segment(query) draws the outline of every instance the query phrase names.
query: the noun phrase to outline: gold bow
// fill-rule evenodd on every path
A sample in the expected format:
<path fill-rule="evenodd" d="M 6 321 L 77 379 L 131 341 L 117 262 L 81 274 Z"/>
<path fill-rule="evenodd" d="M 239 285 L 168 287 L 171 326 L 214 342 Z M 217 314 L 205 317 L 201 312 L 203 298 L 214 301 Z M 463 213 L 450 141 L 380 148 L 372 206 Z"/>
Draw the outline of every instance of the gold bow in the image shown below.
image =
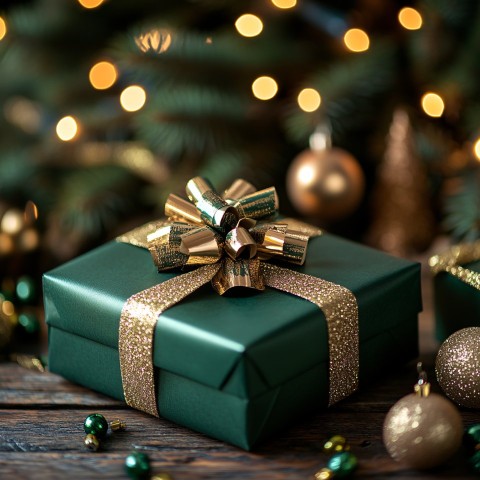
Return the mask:
<path fill-rule="evenodd" d="M 480 260 L 480 239 L 475 242 L 455 245 L 442 254 L 433 256 L 428 260 L 433 274 L 437 274 L 442 271 L 447 272 L 458 278 L 465 283 L 479 290 L 480 290 L 480 273 L 470 270 L 460 265 Z"/>
<path fill-rule="evenodd" d="M 231 288 L 240 286 L 262 290 L 269 286 L 309 300 L 323 310 L 327 321 L 329 340 L 330 384 L 329 405 L 337 402 L 357 389 L 359 364 L 358 309 L 354 295 L 345 287 L 266 262 L 274 257 L 298 265 L 304 264 L 309 237 L 322 234 L 319 229 L 294 220 L 271 221 L 278 209 L 278 198 L 274 187 L 259 191 L 246 181 L 237 179 L 221 197 L 206 179 L 195 177 L 187 183 L 186 191 L 190 201 L 170 193 L 164 209 L 168 220 L 147 224 L 117 238 L 116 240 L 149 249 L 159 272 L 193 265 L 200 268 L 173 278 L 130 297 L 123 307 L 119 329 L 119 349 L 122 380 L 126 402 L 136 408 L 158 416 L 154 379 L 153 352 L 153 336 L 158 316 L 209 281 L 221 295 Z"/>

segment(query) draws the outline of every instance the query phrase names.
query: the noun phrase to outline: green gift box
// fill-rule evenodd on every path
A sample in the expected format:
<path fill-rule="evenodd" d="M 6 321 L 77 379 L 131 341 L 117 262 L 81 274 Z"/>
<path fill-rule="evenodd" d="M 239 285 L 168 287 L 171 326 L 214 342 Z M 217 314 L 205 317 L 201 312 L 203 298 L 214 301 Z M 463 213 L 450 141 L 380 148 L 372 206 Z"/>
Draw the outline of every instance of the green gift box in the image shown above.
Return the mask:
<path fill-rule="evenodd" d="M 458 330 L 469 327 L 476 327 L 480 326 L 480 291 L 457 276 L 446 271 L 439 271 L 434 278 L 434 296 L 436 323 L 436 336 L 439 341 L 443 341 Z M 466 263 L 462 263 L 462 266 L 473 272 L 480 273 L 480 261 Z"/>
<path fill-rule="evenodd" d="M 262 292 L 235 292 L 222 296 L 214 292 L 209 284 L 161 314 L 155 328 L 153 361 L 155 366 L 158 411 L 162 417 L 246 449 L 252 449 L 258 442 L 281 429 L 302 414 L 328 405 L 329 369 L 327 328 L 324 314 L 316 305 L 301 298 L 269 288 Z M 49 369 L 67 379 L 118 399 L 124 399 L 118 354 L 119 320 L 123 306 L 132 295 L 171 278 L 179 273 L 158 273 L 147 250 L 123 243 L 110 242 L 44 275 L 44 292 L 46 315 L 49 331 Z M 421 306 L 419 264 L 397 258 L 328 234 L 310 239 L 305 266 L 289 268 L 344 286 L 352 291 L 358 301 L 360 354 L 360 387 L 401 364 L 417 356 L 418 336 L 417 319 Z"/>

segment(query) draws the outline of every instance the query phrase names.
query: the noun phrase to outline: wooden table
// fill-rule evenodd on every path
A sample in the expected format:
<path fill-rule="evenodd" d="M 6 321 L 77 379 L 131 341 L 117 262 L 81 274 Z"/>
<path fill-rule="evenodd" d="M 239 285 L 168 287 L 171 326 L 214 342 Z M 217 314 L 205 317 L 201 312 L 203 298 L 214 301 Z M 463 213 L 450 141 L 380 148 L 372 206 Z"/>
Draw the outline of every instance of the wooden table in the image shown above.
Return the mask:
<path fill-rule="evenodd" d="M 353 478 L 383 479 L 388 478 L 403 479 L 478 478 L 467 469 L 465 452 L 461 450 L 455 457 L 438 469 L 425 473 L 408 470 L 390 459 L 382 443 L 382 426 L 386 413 L 396 400 L 411 391 L 416 376 L 414 364 L 392 373 L 390 378 L 380 379 L 375 385 L 356 394 L 339 405 L 305 419 L 275 438 L 265 443 L 254 453 L 247 452 L 173 424 L 163 419 L 158 420 L 137 411 L 127 408 L 121 403 L 72 384 L 53 374 L 32 372 L 16 365 L 4 363 L 0 365 L 0 479 L 66 479 L 127 478 L 123 469 L 124 457 L 135 448 L 147 453 L 151 457 L 153 474 L 168 471 L 176 480 L 197 479 L 312 479 L 315 472 L 326 464 L 328 456 L 322 452 L 322 445 L 330 435 L 340 434 L 348 438 L 352 450 L 359 458 L 359 467 Z M 124 418 L 128 426 L 127 431 L 118 433 L 106 440 L 103 450 L 95 453 L 86 450 L 83 445 L 83 419 L 92 412 L 102 412 L 107 419 Z M 421 315 L 420 327 L 421 351 L 435 392 L 441 391 L 434 381 L 433 364 L 433 353 L 437 347 L 432 334 L 433 318 L 427 277 L 424 292 L 425 312 Z M 480 412 L 461 411 L 466 424 L 480 422 Z"/>

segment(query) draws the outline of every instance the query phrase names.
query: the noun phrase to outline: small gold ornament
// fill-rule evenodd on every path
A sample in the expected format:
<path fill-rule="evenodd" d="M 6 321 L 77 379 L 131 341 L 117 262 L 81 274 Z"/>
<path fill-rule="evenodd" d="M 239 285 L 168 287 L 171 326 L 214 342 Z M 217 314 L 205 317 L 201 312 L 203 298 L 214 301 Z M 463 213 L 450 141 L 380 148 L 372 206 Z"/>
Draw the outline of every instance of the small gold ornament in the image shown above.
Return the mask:
<path fill-rule="evenodd" d="M 151 477 L 151 480 L 173 480 L 173 477 L 169 474 L 165 472 L 154 475 L 154 476 Z"/>
<path fill-rule="evenodd" d="M 109 425 L 112 431 L 122 431 L 126 430 L 126 423 L 123 421 L 119 419 L 117 419 L 110 422 Z"/>
<path fill-rule="evenodd" d="M 401 462 L 414 469 L 428 469 L 441 464 L 447 460 L 457 451 L 461 444 L 463 435 L 463 426 L 461 417 L 454 405 L 444 397 L 434 393 L 430 394 L 430 385 L 426 380 L 426 374 L 421 369 L 421 362 L 418 366 L 419 372 L 419 380 L 415 387 L 415 392 L 400 399 L 390 410 L 385 419 L 383 427 L 383 441 L 388 452 L 394 460 Z"/>
<path fill-rule="evenodd" d="M 471 327 L 459 330 L 446 339 L 440 348 L 437 355 L 435 368 L 438 382 L 447 396 L 459 405 L 470 408 L 480 408 L 480 327 Z"/>
<path fill-rule="evenodd" d="M 333 479 L 334 475 L 334 472 L 328 468 L 322 468 L 322 469 L 315 473 L 314 478 L 317 480 L 328 480 Z"/>
<path fill-rule="evenodd" d="M 330 133 L 325 126 L 321 126 L 315 131 L 310 140 L 311 148 L 303 151 L 293 160 L 287 173 L 287 188 L 289 199 L 297 210 L 304 216 L 317 218 L 321 221 L 327 221 L 338 220 L 351 214 L 358 206 L 363 196 L 365 185 L 364 174 L 356 159 L 346 151 L 339 148 L 330 147 Z"/>
<path fill-rule="evenodd" d="M 88 449 L 97 452 L 100 447 L 100 443 L 96 436 L 92 434 L 87 434 L 85 438 L 84 439 L 84 443 L 85 445 Z"/>
<path fill-rule="evenodd" d="M 328 440 L 324 445 L 323 449 L 325 453 L 334 454 L 332 453 L 337 453 L 350 450 L 350 446 L 348 445 L 346 440 L 343 436 L 335 435 Z"/>

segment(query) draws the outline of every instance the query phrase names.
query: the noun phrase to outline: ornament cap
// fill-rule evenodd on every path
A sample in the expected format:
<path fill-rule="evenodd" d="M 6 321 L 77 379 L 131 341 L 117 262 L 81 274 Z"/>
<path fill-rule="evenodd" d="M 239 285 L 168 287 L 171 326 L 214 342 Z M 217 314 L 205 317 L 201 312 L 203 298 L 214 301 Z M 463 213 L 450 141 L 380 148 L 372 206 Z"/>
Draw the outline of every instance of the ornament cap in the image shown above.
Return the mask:
<path fill-rule="evenodd" d="M 429 397 L 431 385 L 428 381 L 427 377 L 427 373 L 423 370 L 423 366 L 422 362 L 417 363 L 418 380 L 414 387 L 414 391 L 418 396 L 423 397 Z"/>

